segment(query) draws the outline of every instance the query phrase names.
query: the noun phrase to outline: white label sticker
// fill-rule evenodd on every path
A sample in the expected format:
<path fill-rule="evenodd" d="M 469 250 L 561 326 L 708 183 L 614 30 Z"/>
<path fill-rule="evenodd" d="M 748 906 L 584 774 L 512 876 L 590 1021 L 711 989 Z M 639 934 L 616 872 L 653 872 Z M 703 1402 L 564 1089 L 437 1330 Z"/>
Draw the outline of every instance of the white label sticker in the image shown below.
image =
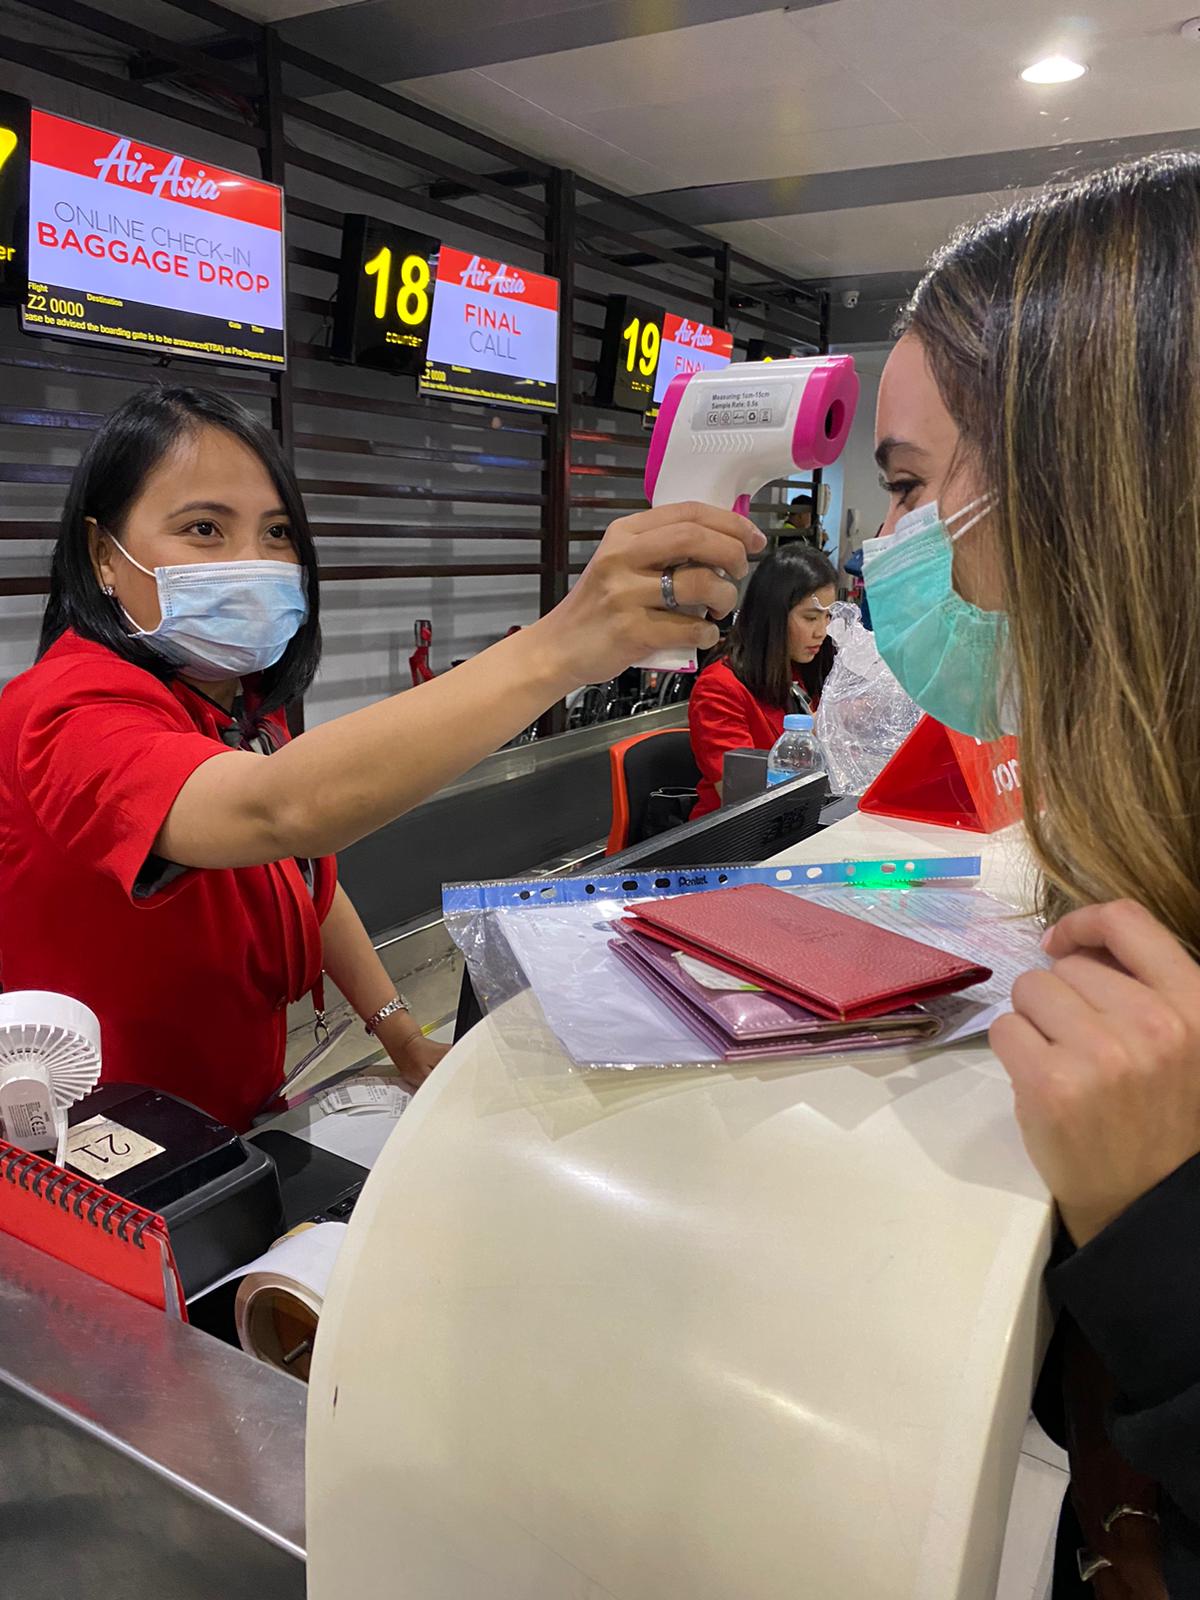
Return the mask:
<path fill-rule="evenodd" d="M 398 1119 L 406 1108 L 412 1095 L 395 1082 L 375 1077 L 366 1077 L 343 1083 L 317 1096 L 317 1103 L 325 1113 L 330 1114 L 342 1111 L 383 1111 Z"/>
<path fill-rule="evenodd" d="M 163 1153 L 164 1147 L 138 1133 L 102 1116 L 97 1116 L 70 1129 L 67 1141 L 67 1166 L 100 1181 L 112 1178 Z"/>
<path fill-rule="evenodd" d="M 5 1134 L 11 1140 L 24 1145 L 35 1140 L 48 1144 L 55 1140 L 54 1117 L 48 1116 L 46 1103 L 41 1098 L 26 1102 L 9 1103 L 5 1106 L 3 1122 Z"/>
<path fill-rule="evenodd" d="M 733 385 L 701 392 L 697 423 L 710 429 L 742 429 L 758 427 L 781 427 L 786 421 L 789 413 L 793 388 L 790 383 L 753 386 Z"/>

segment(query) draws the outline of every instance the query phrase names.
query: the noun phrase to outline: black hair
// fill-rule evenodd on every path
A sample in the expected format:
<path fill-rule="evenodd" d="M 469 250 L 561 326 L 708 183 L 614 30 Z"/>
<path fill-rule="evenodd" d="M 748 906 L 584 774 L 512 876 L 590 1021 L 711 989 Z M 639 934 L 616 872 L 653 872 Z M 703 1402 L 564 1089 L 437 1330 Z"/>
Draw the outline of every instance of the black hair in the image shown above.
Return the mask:
<path fill-rule="evenodd" d="M 820 589 L 837 585 L 837 573 L 826 554 L 802 544 L 765 557 L 753 572 L 730 635 L 728 651 L 729 666 L 755 698 L 777 709 L 789 710 L 792 706 L 793 671 L 788 645 L 788 620 L 792 609 Z M 832 668 L 837 649 L 828 635 L 814 661 L 798 666 L 800 680 L 811 703 L 815 704 Z"/>
<path fill-rule="evenodd" d="M 800 493 L 792 497 L 789 507 L 806 506 L 811 509 L 815 508 L 813 497 L 810 493 Z"/>
<path fill-rule="evenodd" d="M 273 434 L 243 406 L 216 392 L 189 388 L 156 386 L 133 395 L 106 417 L 75 470 L 66 497 L 52 559 L 49 592 L 38 649 L 39 658 L 68 628 L 166 681 L 178 672 L 151 648 L 127 632 L 118 607 L 104 594 L 93 567 L 89 520 L 117 534 L 149 475 L 180 437 L 205 425 L 221 428 L 249 447 L 264 465 L 279 494 L 306 582 L 308 613 L 278 663 L 261 673 L 261 713 L 278 709 L 301 697 L 314 677 L 320 660 L 319 577 L 315 545 L 296 477 Z"/>

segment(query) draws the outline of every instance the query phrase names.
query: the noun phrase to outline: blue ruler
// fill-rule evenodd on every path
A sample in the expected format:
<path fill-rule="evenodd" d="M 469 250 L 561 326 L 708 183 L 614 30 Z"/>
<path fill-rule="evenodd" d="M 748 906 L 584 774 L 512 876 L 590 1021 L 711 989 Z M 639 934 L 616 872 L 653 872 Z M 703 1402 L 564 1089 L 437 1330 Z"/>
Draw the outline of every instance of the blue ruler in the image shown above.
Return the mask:
<path fill-rule="evenodd" d="M 836 886 L 867 888 L 901 888 L 930 881 L 979 879 L 982 858 L 972 857 L 802 863 L 790 866 L 734 866 L 635 871 L 621 874 L 450 884 L 443 888 L 444 915 L 508 907 L 514 908 L 584 903 L 590 900 L 620 900 L 674 896 L 748 884 L 762 884 L 788 889 Z"/>

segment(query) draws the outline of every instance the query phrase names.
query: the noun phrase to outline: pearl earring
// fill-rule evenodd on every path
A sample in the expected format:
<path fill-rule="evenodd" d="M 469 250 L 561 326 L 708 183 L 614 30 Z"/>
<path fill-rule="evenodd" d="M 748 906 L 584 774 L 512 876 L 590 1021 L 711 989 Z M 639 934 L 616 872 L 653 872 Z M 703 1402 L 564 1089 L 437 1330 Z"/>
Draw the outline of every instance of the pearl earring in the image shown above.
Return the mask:
<path fill-rule="evenodd" d="M 104 592 L 107 597 L 111 598 L 115 596 L 115 590 L 114 586 L 110 584 L 106 584 L 104 587 Z"/>

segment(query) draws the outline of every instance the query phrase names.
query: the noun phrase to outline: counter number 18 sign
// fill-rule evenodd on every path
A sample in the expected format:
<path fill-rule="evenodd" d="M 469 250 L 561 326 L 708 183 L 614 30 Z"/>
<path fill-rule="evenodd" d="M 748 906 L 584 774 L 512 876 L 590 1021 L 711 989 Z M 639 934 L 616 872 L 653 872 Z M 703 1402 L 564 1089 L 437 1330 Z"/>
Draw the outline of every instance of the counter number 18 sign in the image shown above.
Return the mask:
<path fill-rule="evenodd" d="M 433 301 L 433 280 L 439 249 L 437 240 L 364 215 L 351 215 L 345 224 L 333 340 L 334 353 L 341 359 L 419 378 L 424 369 Z"/>

